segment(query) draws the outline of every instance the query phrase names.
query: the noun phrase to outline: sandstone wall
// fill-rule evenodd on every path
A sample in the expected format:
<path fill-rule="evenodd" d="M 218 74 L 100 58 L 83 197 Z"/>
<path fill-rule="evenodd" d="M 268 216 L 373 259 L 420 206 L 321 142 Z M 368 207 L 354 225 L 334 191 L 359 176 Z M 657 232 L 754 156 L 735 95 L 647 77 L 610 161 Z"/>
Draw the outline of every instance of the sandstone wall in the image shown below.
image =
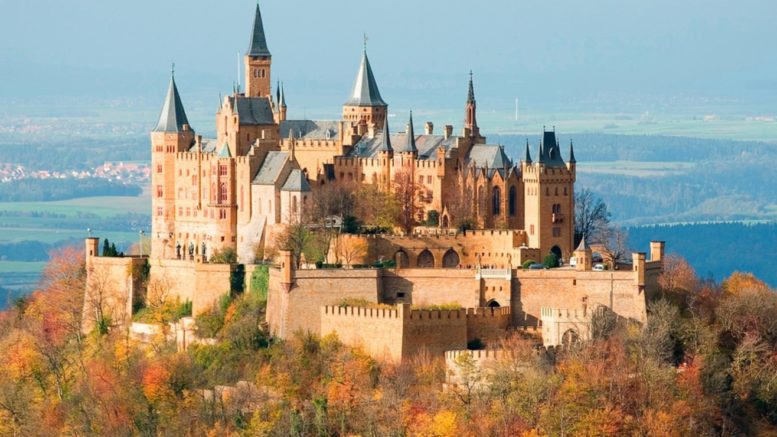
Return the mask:
<path fill-rule="evenodd" d="M 466 318 L 467 326 L 467 341 L 469 342 L 478 339 L 486 345 L 490 347 L 496 346 L 505 336 L 506 331 L 511 324 L 511 312 L 509 307 L 495 308 L 482 308 L 467 308 Z"/>
<path fill-rule="evenodd" d="M 427 352 L 432 356 L 442 356 L 446 350 L 467 348 L 467 318 L 465 310 L 443 311 L 416 310 L 408 311 L 408 305 L 404 305 L 404 321 L 402 341 L 402 357 L 410 357 L 423 352 Z"/>
<path fill-rule="evenodd" d="M 293 272 L 293 284 L 287 292 L 284 288 L 280 270 L 272 268 L 270 272 L 270 279 L 267 320 L 273 333 L 284 338 L 298 331 L 320 334 L 321 324 L 321 306 L 337 305 L 345 299 L 360 299 L 377 304 L 382 293 L 382 285 L 380 279 L 380 271 L 376 269 L 331 269 L 297 270 Z"/>
<path fill-rule="evenodd" d="M 404 302 L 422 306 L 432 304 L 457 303 L 463 307 L 477 307 L 481 305 L 480 281 L 475 279 L 475 271 L 468 269 L 402 269 L 398 270 L 388 269 L 383 272 L 383 300 L 390 303 L 399 302 Z"/>
<path fill-rule="evenodd" d="M 226 264 L 210 264 L 181 260 L 149 259 L 151 267 L 150 281 L 168 290 L 171 297 L 178 298 L 181 302 L 192 301 L 192 312 L 195 316 L 208 310 L 222 296 L 230 293 L 230 278 L 233 267 Z"/>
<path fill-rule="evenodd" d="M 381 360 L 396 362 L 401 361 L 402 357 L 403 318 L 400 309 L 385 309 L 354 307 L 325 306 L 320 308 L 321 336 L 336 334 L 341 342 L 352 347 L 360 347 L 372 357 Z"/>
<path fill-rule="evenodd" d="M 88 275 L 84 299 L 84 330 L 91 330 L 99 312 L 108 318 L 114 324 L 125 324 L 131 321 L 133 302 L 144 299 L 142 287 L 142 271 L 147 259 L 138 257 L 102 257 L 92 256 L 87 259 L 87 271 Z"/>

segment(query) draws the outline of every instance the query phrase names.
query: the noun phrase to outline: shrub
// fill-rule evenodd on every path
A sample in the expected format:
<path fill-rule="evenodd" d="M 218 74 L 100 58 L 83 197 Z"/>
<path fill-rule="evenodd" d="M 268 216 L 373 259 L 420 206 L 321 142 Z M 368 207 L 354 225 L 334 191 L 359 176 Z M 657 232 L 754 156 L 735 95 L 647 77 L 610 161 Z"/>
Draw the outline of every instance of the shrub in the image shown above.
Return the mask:
<path fill-rule="evenodd" d="M 381 304 L 369 301 L 365 299 L 357 298 L 343 298 L 338 304 L 339 308 L 356 307 L 370 308 L 385 309 L 394 309 L 394 306 L 386 304 Z"/>
<path fill-rule="evenodd" d="M 529 259 L 522 264 L 522 268 L 524 269 L 528 269 L 531 265 L 536 263 L 536 261 L 531 259 Z"/>
<path fill-rule="evenodd" d="M 438 226 L 439 222 L 439 212 L 435 210 L 430 210 L 427 215 L 427 220 L 423 223 L 428 226 Z"/>
<path fill-rule="evenodd" d="M 448 303 L 437 304 L 421 305 L 414 305 L 411 309 L 418 310 L 426 310 L 449 311 L 453 311 L 462 309 L 462 306 L 457 302 L 452 302 Z"/>
<path fill-rule="evenodd" d="M 211 263 L 222 264 L 233 264 L 237 263 L 237 255 L 234 249 L 230 248 L 227 248 L 222 251 L 215 251 L 210 260 Z"/>
<path fill-rule="evenodd" d="M 543 262 L 544 265 L 548 268 L 555 268 L 559 267 L 559 260 L 557 256 L 555 254 L 551 253 L 544 257 Z"/>
<path fill-rule="evenodd" d="M 265 265 L 260 265 L 255 267 L 250 280 L 250 292 L 253 293 L 258 294 L 261 300 L 266 301 L 267 297 L 269 282 L 269 266 Z"/>

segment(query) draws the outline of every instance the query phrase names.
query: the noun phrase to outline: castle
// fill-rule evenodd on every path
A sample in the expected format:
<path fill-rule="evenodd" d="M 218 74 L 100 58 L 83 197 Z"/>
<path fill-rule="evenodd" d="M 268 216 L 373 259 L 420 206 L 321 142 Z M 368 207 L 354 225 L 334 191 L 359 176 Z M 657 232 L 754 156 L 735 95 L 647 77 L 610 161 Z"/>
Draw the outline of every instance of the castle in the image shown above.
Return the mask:
<path fill-rule="evenodd" d="M 459 136 L 449 124 L 437 135 L 431 122 L 425 123 L 423 134 L 416 134 L 411 112 L 404 132 L 390 131 L 388 105 L 382 97 L 365 46 L 352 91 L 343 105 L 340 121 L 289 120 L 284 86 L 271 87 L 272 60 L 258 4 L 245 57 L 245 89 L 224 97 L 216 116 L 216 139 L 203 139 L 190 124 L 173 76 L 156 126 L 151 133 L 152 161 L 152 212 L 150 280 L 165 284 L 173 296 L 192 302 L 195 314 L 204 311 L 229 289 L 235 275 L 251 275 L 261 249 L 272 244 L 287 224 L 304 222 L 303 212 L 323 187 L 371 184 L 391 193 L 401 175 L 412 184 L 419 210 L 438 213 L 437 228 L 421 228 L 407 236 L 340 236 L 340 243 L 366 247 L 354 262 L 370 264 L 380 259 L 397 260 L 395 269 L 298 269 L 288 251 L 282 250 L 270 274 L 267 320 L 272 332 L 282 338 L 300 330 L 323 335 L 335 331 L 346 343 L 363 343 L 373 354 L 399 360 L 423 348 L 439 352 L 465 348 L 469 340 L 494 341 L 508 329 L 581 324 L 596 306 L 605 306 L 625 317 L 645 322 L 645 294 L 654 288 L 663 258 L 663 243 L 653 243 L 649 262 L 642 253 L 633 254 L 633 263 L 620 271 L 591 272 L 591 251 L 584 242 L 574 249 L 574 189 L 577 165 L 571 142 L 565 160 L 554 131 L 545 131 L 534 160 L 528 142 L 522 162 L 512 162 L 500 145 L 488 144 L 478 125 L 474 81 L 470 72 L 465 107 L 465 121 Z M 98 256 L 96 239 L 87 239 L 87 261 L 93 285 L 99 269 L 102 278 L 114 278 L 115 300 L 123 312 L 144 295 L 136 275 L 138 260 L 108 260 Z M 561 260 L 578 259 L 577 267 L 536 271 L 522 270 L 521 265 L 553 252 Z M 355 298 L 377 305 L 394 305 L 396 309 L 341 307 L 344 298 Z M 467 309 L 430 312 L 410 307 L 453 302 Z M 215 254 L 234 249 L 239 265 L 210 263 Z M 459 232 L 457 224 L 467 215 L 476 230 Z M 555 345 L 565 334 L 547 333 Z M 575 329 L 575 335 L 585 337 L 584 329 Z"/>
<path fill-rule="evenodd" d="M 407 176 L 419 194 L 417 201 L 424 211 L 438 211 L 441 228 L 449 228 L 464 214 L 471 216 L 477 229 L 501 228 L 526 230 L 526 245 L 568 260 L 573 248 L 574 185 L 576 173 L 574 152 L 570 144 L 568 160 L 564 160 L 554 132 L 545 132 L 535 162 L 527 143 L 525 159 L 518 164 L 510 160 L 502 146 L 487 143 L 478 126 L 474 83 L 470 77 L 465 109 L 465 123 L 460 136 L 453 135 L 453 127 L 447 126 L 436 136 L 432 124 L 427 122 L 423 134 L 416 135 L 411 113 L 404 133 L 390 133 L 388 119 L 388 104 L 383 100 L 365 48 L 350 97 L 343 105 L 341 121 L 288 120 L 285 90 L 278 85 L 273 96 L 271 85 L 272 58 L 266 39 L 258 5 L 249 47 L 245 55 L 245 90 L 225 97 L 216 116 L 216 139 L 204 139 L 190 126 L 174 79 L 172 77 L 157 126 L 152 130 L 152 259 L 207 258 L 227 248 L 235 249 L 242 263 L 254 263 L 257 245 L 269 245 L 280 225 L 299 218 L 317 188 L 329 184 L 378 184 L 382 189 L 391 190 L 399 172 Z"/>

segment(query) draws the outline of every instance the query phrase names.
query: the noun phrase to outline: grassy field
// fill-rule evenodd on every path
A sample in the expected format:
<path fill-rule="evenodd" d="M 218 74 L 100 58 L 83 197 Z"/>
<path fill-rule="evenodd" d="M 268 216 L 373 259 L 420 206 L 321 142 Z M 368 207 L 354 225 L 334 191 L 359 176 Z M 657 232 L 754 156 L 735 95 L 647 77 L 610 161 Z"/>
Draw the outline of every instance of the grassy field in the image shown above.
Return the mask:
<path fill-rule="evenodd" d="M 147 191 L 142 196 L 134 197 L 122 197 L 118 196 L 81 198 L 62 201 L 42 202 L 0 202 L 0 211 L 23 212 L 45 212 L 75 216 L 81 213 L 95 214 L 101 217 L 108 217 L 125 213 L 135 213 L 148 214 L 150 210 L 150 197 Z"/>

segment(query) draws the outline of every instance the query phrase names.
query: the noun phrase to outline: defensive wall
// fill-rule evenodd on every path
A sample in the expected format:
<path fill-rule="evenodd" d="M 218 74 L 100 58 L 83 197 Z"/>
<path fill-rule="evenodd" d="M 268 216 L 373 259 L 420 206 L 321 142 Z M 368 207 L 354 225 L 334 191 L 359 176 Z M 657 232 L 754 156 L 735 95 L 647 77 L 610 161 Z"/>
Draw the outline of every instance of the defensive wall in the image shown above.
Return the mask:
<path fill-rule="evenodd" d="M 453 310 L 435 310 L 413 309 L 407 303 L 391 308 L 382 308 L 330 306 L 321 307 L 321 336 L 336 334 L 343 343 L 353 347 L 361 347 L 374 358 L 387 361 L 398 362 L 425 351 L 433 355 L 440 356 L 447 350 L 466 348 L 468 342 L 477 338 L 486 342 L 496 342 L 504 336 L 510 320 L 510 308 L 476 308 Z"/>
<path fill-rule="evenodd" d="M 476 338 L 488 341 L 509 328 L 542 329 L 543 308 L 569 309 L 590 312 L 602 305 L 613 310 L 618 316 L 642 323 L 646 322 L 646 297 L 657 290 L 657 279 L 662 267 L 663 244 L 651 245 L 651 260 L 647 262 L 645 253 L 632 253 L 633 264 L 614 271 L 582 271 L 569 267 L 545 270 L 527 270 L 515 268 L 456 267 L 452 268 L 327 269 L 297 270 L 291 267 L 271 268 L 267 320 L 272 333 L 284 338 L 299 330 L 325 335 L 332 325 L 324 329 L 321 307 L 338 305 L 345 299 L 362 299 L 371 303 L 427 305 L 456 303 L 465 308 L 489 307 L 504 308 L 507 312 L 506 318 L 480 327 L 474 325 L 468 330 L 467 341 Z M 348 322 L 339 320 L 337 333 L 344 341 L 355 344 L 369 339 L 377 339 L 388 334 L 371 334 L 363 316 L 338 313 L 341 318 L 355 317 L 361 321 Z M 422 330 L 427 329 L 448 329 L 444 327 L 417 328 L 412 325 L 403 330 L 403 335 L 435 349 L 439 341 Z M 407 343 L 398 353 L 396 337 L 376 344 L 372 353 L 394 357 L 408 353 L 414 346 Z M 577 334 L 585 337 L 585 331 L 581 328 Z M 475 334 L 477 328 L 485 331 Z M 389 341 L 395 346 L 386 346 Z"/>
<path fill-rule="evenodd" d="M 125 325 L 130 322 L 132 314 L 133 304 L 143 301 L 145 297 L 143 286 L 143 276 L 147 258 L 131 256 L 119 257 L 98 257 L 99 238 L 87 238 L 86 243 L 86 256 L 85 260 L 87 275 L 86 287 L 84 291 L 84 308 L 83 327 L 84 331 L 90 331 L 93 327 L 93 322 L 103 318 L 115 325 Z"/>

